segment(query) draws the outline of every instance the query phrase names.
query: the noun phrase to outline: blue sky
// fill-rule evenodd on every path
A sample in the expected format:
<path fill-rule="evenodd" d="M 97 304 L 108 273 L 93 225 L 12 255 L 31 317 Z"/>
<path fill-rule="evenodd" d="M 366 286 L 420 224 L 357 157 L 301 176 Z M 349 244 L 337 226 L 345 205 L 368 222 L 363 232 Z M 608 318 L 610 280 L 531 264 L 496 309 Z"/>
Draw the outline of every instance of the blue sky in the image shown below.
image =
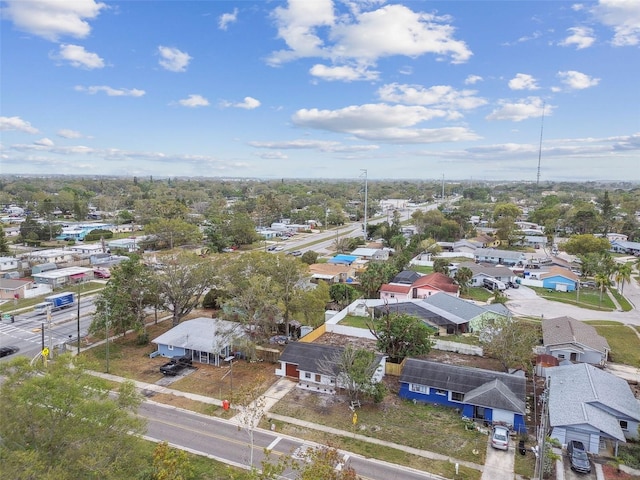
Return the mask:
<path fill-rule="evenodd" d="M 562 1 L 489 1 L 405 2 L 307 0 L 287 1 L 126 1 L 0 0 L 1 17 L 0 152 L 3 174 L 46 174 L 292 178 L 357 178 L 365 168 L 369 178 L 536 181 L 541 131 L 543 125 L 540 180 L 640 180 L 640 3 L 636 0 L 605 0 L 581 3 Z"/>

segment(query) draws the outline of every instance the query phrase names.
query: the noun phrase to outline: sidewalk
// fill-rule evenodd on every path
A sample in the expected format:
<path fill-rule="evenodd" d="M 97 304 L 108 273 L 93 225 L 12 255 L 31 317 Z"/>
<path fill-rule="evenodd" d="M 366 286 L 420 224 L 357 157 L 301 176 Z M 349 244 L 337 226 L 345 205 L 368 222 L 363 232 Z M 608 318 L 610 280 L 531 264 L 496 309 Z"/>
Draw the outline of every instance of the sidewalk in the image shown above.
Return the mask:
<path fill-rule="evenodd" d="M 444 461 L 464 466 L 476 470 L 483 471 L 485 466 L 474 463 L 455 459 L 451 457 L 433 452 L 418 449 L 358 434 L 290 417 L 269 413 L 268 410 L 291 390 L 296 385 L 293 381 L 283 378 L 270 387 L 262 396 L 265 400 L 265 417 L 269 420 L 276 420 L 306 428 L 344 437 L 357 439 L 357 440 L 392 448 L 429 459 Z M 154 392 L 174 395 L 213 405 L 222 406 L 222 401 L 213 398 L 187 392 L 184 392 L 153 384 L 133 380 L 134 385 L 143 392 Z M 91 371 L 90 374 L 107 380 L 121 383 L 129 379 L 109 374 Z M 237 424 L 236 416 L 229 420 L 218 419 Z"/>

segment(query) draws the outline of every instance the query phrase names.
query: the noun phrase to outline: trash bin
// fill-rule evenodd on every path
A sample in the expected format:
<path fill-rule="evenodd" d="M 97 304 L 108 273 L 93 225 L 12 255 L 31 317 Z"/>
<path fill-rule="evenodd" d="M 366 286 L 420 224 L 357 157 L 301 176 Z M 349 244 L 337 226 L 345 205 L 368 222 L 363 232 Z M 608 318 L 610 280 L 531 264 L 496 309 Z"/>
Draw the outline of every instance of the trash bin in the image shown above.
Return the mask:
<path fill-rule="evenodd" d="M 523 440 L 519 440 L 518 449 L 519 453 L 524 456 L 526 454 L 525 441 Z"/>

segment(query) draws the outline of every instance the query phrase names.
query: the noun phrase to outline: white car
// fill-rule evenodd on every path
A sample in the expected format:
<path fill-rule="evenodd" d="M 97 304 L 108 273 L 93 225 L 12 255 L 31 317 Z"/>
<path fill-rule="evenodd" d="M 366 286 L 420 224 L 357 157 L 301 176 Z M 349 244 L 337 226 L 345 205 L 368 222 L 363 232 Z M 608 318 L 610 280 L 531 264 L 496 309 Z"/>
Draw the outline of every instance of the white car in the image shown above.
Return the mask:
<path fill-rule="evenodd" d="M 509 428 L 502 426 L 494 426 L 491 435 L 491 447 L 502 450 L 508 450 L 509 444 Z"/>

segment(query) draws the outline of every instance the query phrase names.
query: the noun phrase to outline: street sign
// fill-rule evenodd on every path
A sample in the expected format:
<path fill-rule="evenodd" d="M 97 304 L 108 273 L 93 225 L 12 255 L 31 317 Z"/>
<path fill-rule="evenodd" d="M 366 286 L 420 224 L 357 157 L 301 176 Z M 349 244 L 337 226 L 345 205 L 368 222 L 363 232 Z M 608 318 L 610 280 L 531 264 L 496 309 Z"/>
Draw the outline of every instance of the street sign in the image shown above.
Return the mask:
<path fill-rule="evenodd" d="M 42 351 L 42 355 L 45 357 L 47 357 L 49 354 L 50 353 L 49 348 L 45 347 Z"/>

